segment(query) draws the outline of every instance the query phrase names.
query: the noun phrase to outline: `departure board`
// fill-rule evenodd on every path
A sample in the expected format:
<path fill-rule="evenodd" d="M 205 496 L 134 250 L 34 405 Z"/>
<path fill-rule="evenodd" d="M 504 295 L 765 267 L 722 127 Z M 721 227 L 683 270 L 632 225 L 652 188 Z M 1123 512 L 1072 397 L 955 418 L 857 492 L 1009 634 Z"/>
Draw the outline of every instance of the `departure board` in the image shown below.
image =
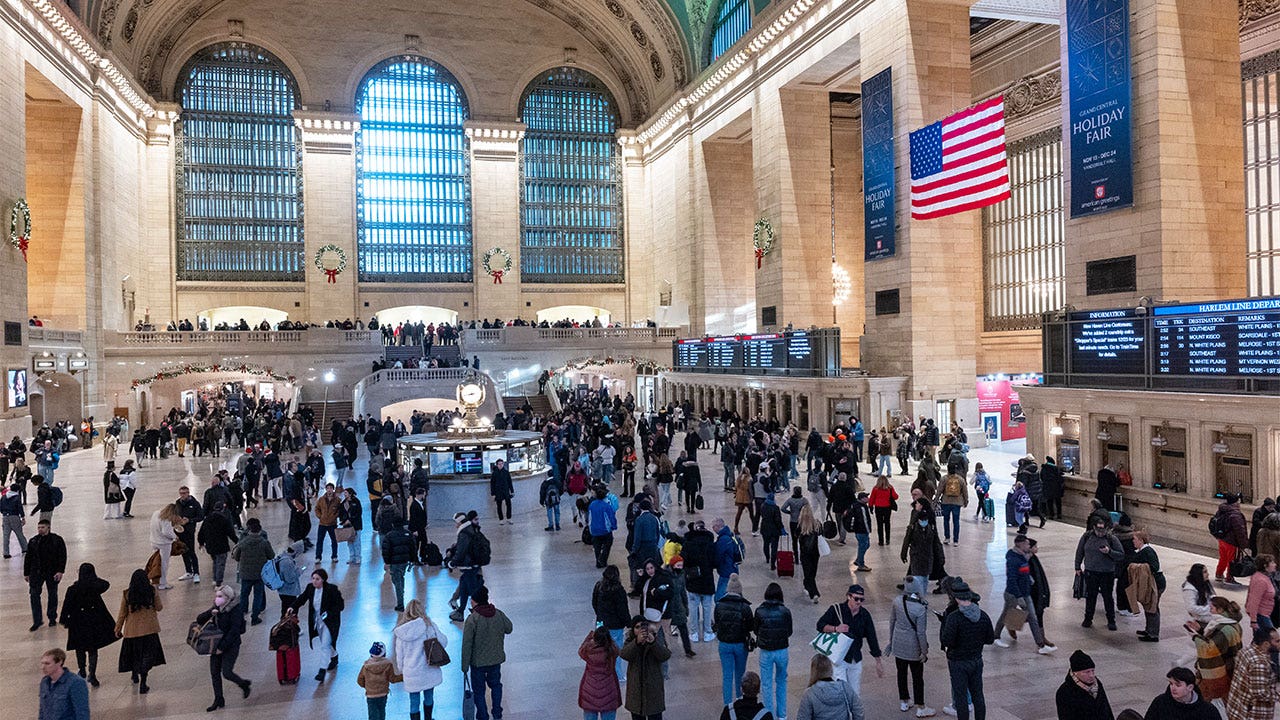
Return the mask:
<path fill-rule="evenodd" d="M 1170 376 L 1271 377 L 1280 376 L 1280 298 L 1263 299 L 1153 307 L 1153 374 Z"/>
<path fill-rule="evenodd" d="M 792 368 L 811 368 L 813 364 L 813 345 L 808 332 L 798 331 L 787 335 L 787 367 Z"/>
<path fill-rule="evenodd" d="M 781 334 L 774 333 L 743 336 L 741 340 L 743 356 L 743 367 L 749 369 L 760 369 L 787 368 L 787 339 Z"/>
<path fill-rule="evenodd" d="M 1139 375 L 1144 374 L 1146 365 L 1145 319 L 1138 317 L 1134 309 L 1119 309 L 1080 312 L 1071 314 L 1071 372 L 1078 374 Z"/>
<path fill-rule="evenodd" d="M 699 339 L 679 340 L 676 345 L 676 367 L 706 369 L 708 366 L 708 352 L 707 343 Z"/>
<path fill-rule="evenodd" d="M 727 372 L 734 368 L 742 367 L 742 345 L 735 336 L 709 338 L 706 343 L 707 353 L 707 366 L 711 372 Z"/>
<path fill-rule="evenodd" d="M 840 373 L 839 331 L 836 327 L 774 333 L 749 334 L 683 339 L 673 342 L 673 366 L 676 371 L 736 374 L 761 374 L 815 376 L 830 376 Z"/>

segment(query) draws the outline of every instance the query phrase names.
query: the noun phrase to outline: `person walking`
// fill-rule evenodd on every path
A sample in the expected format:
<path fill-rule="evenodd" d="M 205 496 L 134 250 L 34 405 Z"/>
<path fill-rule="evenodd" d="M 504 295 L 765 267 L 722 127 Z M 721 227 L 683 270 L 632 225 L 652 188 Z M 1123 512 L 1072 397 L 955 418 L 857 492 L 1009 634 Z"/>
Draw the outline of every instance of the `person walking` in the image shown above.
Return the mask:
<path fill-rule="evenodd" d="M 1134 533 L 1134 544 L 1137 552 L 1128 567 L 1129 582 L 1127 588 L 1131 607 L 1136 609 L 1140 603 L 1144 611 L 1146 624 L 1144 629 L 1136 632 L 1140 640 L 1146 642 L 1159 642 L 1160 622 L 1159 602 L 1166 588 L 1166 579 L 1160 568 L 1160 563 L 1156 552 L 1149 542 L 1149 533 L 1145 530 L 1139 530 Z M 1273 560 L 1265 575 L 1267 585 L 1272 585 L 1271 576 L 1275 569 Z M 1270 608 L 1258 608 L 1259 613 L 1265 612 L 1269 623 L 1271 612 Z M 1274 585 L 1271 590 L 1274 601 Z"/>
<path fill-rule="evenodd" d="M 888 545 L 891 537 L 891 520 L 892 512 L 897 508 L 898 492 L 891 486 L 889 476 L 879 476 L 869 496 L 868 503 L 875 513 L 877 536 L 877 545 L 882 546 Z"/>
<path fill-rule="evenodd" d="M 49 521 L 42 519 L 37 523 L 37 533 L 28 543 L 23 559 L 23 576 L 28 585 L 33 625 L 28 629 L 33 632 L 43 626 L 41 594 L 47 590 L 47 611 L 48 622 L 51 627 L 56 626 L 58 614 L 58 586 L 66 569 L 67 555 L 66 544 L 62 537 L 51 532 Z"/>
<path fill-rule="evenodd" d="M 27 552 L 28 542 L 22 530 L 25 523 L 25 515 L 22 501 L 20 485 L 14 483 L 8 487 L 8 491 L 0 495 L 0 530 L 3 534 L 3 558 L 8 559 L 12 558 L 10 540 L 11 535 L 16 536 L 20 554 Z"/>
<path fill-rule="evenodd" d="M 835 677 L 832 661 L 824 655 L 816 654 L 810 660 L 809 684 L 802 696 L 796 714 L 796 720 L 864 720 L 863 706 L 858 692 L 852 685 L 842 679 Z"/>
<path fill-rule="evenodd" d="M 224 580 L 226 561 L 233 545 L 239 540 L 232 522 L 228 508 L 219 500 L 200 527 L 196 535 L 199 545 L 210 555 L 212 564 L 212 575 L 215 586 L 221 586 Z"/>
<path fill-rule="evenodd" d="M 717 581 L 716 594 L 717 600 L 727 593 L 729 578 L 739 572 L 739 565 L 743 560 L 743 546 L 741 541 L 727 526 L 722 519 L 718 518 L 713 522 L 713 529 L 717 535 L 715 544 Z"/>
<path fill-rule="evenodd" d="M 620 664 L 620 649 L 614 639 L 612 630 L 602 626 L 588 633 L 578 649 L 578 655 L 586 664 L 579 686 L 578 703 L 584 714 L 584 720 L 614 720 L 617 710 L 622 704 L 620 680 L 614 669 L 615 664 Z"/>
<path fill-rule="evenodd" d="M 855 500 L 846 517 L 849 530 L 854 534 L 858 548 L 857 555 L 850 565 L 851 574 L 855 572 L 870 572 L 872 567 L 866 566 L 865 555 L 870 546 L 870 535 L 872 523 L 872 514 L 868 502 L 869 495 L 865 492 L 861 492 L 856 495 Z"/>
<path fill-rule="evenodd" d="M 280 577 L 280 585 L 276 589 L 280 603 L 280 618 L 285 619 L 289 608 L 300 593 L 302 572 L 306 568 L 298 564 L 297 558 L 303 551 L 301 546 L 297 544 L 290 544 L 270 562 L 275 563 L 276 574 Z"/>
<path fill-rule="evenodd" d="M 553 532 L 560 529 L 561 496 L 559 483 L 549 474 L 539 486 L 539 504 L 545 508 L 547 517 L 547 525 L 543 531 Z"/>
<path fill-rule="evenodd" d="M 799 517 L 802 510 L 809 503 L 803 496 L 803 488 L 799 485 L 795 485 L 791 494 L 779 509 L 788 516 L 788 530 L 791 540 L 791 551 L 798 555 Z"/>
<path fill-rule="evenodd" d="M 936 529 L 936 516 L 928 500 L 921 498 L 913 501 L 912 507 L 914 518 L 907 530 L 900 554 L 902 562 L 907 565 L 907 574 L 923 578 L 926 582 L 935 577 L 939 580 L 943 576 L 935 571 L 944 564 L 944 550 Z"/>
<path fill-rule="evenodd" d="M 262 578 L 262 567 L 276 556 L 270 542 L 262 531 L 261 521 L 257 517 L 248 519 L 246 526 L 246 533 L 231 550 L 232 558 L 238 562 L 237 577 L 240 583 L 239 597 L 241 614 L 251 614 L 250 625 L 257 625 L 261 623 L 261 614 L 266 606 L 265 587 Z M 288 577 L 282 574 L 282 578 L 288 583 Z M 251 596 L 254 602 L 250 608 Z"/>
<path fill-rule="evenodd" d="M 468 598 L 483 586 L 482 568 L 489 562 L 490 543 L 481 531 L 477 511 L 471 510 L 461 517 L 458 525 L 453 562 L 454 568 L 461 570 L 458 586 L 458 603 L 455 610 L 448 616 L 452 622 L 463 622 L 464 610 L 468 604 Z M 459 520 L 456 514 L 454 520 Z"/>
<path fill-rule="evenodd" d="M 1215 596 L 1210 601 L 1210 621 L 1202 625 L 1194 621 L 1189 621 L 1183 626 L 1191 634 L 1196 650 L 1196 668 L 1203 697 L 1208 701 L 1226 700 L 1236 665 L 1236 658 L 1242 646 L 1242 632 L 1239 624 L 1242 617 L 1241 610 L 1237 603 L 1222 596 Z"/>
<path fill-rule="evenodd" d="M 772 493 L 767 493 L 759 510 L 760 519 L 759 524 L 765 561 L 769 564 L 770 570 L 776 570 L 776 559 L 780 538 L 784 532 L 782 514 Z"/>
<path fill-rule="evenodd" d="M 807 505 L 801 510 L 799 526 L 799 558 L 802 574 L 803 586 L 811 602 L 817 604 L 820 594 L 816 582 L 820 553 L 821 526 L 816 520 L 811 506 Z"/>
<path fill-rule="evenodd" d="M 405 609 L 404 588 L 407 569 L 409 564 L 415 561 L 417 551 L 415 541 L 403 522 L 396 518 L 389 529 L 382 534 L 381 552 L 386 572 L 392 583 L 395 599 L 395 610 L 402 613 Z"/>
<path fill-rule="evenodd" d="M 318 682 L 323 683 L 328 671 L 336 671 L 339 659 L 336 645 L 341 626 L 341 613 L 345 607 L 345 601 L 339 588 L 328 581 L 328 573 L 322 568 L 316 568 L 311 575 L 311 581 L 293 603 L 292 610 L 295 613 L 303 607 L 308 607 L 308 630 L 309 646 L 315 649 L 318 641 L 323 658 L 327 657 L 327 665 L 319 669 L 315 677 Z"/>
<path fill-rule="evenodd" d="M 86 677 L 90 685 L 96 688 L 100 685 L 96 672 L 98 664 L 99 650 L 117 641 L 114 631 L 115 621 L 101 596 L 111 587 L 108 581 L 98 578 L 94 566 L 90 563 L 83 563 L 79 568 L 77 580 L 68 588 L 63 601 L 59 622 L 68 632 L 66 650 L 75 651 L 79 677 Z"/>
<path fill-rule="evenodd" d="M 715 596 L 715 535 L 706 529 L 705 521 L 695 519 L 683 539 L 681 554 L 684 561 L 686 589 L 689 594 L 691 642 L 711 642 L 713 638 L 712 626 Z M 615 642 L 622 644 L 620 637 L 615 637 Z"/>
<path fill-rule="evenodd" d="M 754 625 L 760 652 L 759 660 L 762 703 L 775 718 L 786 718 L 787 698 L 787 676 L 789 660 L 789 639 L 793 633 L 792 612 L 785 606 L 783 591 L 779 583 L 771 582 L 765 589 L 763 602 L 754 610 Z M 756 694 L 748 692 L 747 681 L 750 672 L 743 679 L 742 691 L 744 696 Z"/>
<path fill-rule="evenodd" d="M 1238 584 L 1230 571 L 1230 564 L 1243 549 L 1248 547 L 1248 535 L 1245 518 L 1240 509 L 1240 495 L 1229 492 L 1223 496 L 1223 500 L 1210 522 L 1210 533 L 1218 541 L 1218 561 L 1215 574 L 1215 580 L 1229 584 Z"/>
<path fill-rule="evenodd" d="M 350 536 L 347 541 L 348 559 L 347 564 L 360 565 L 362 560 L 362 550 L 361 533 L 363 529 L 363 522 L 362 505 L 356 494 L 355 488 L 348 487 L 343 490 L 341 502 L 340 522 L 342 527 L 350 531 Z"/>
<path fill-rule="evenodd" d="M 42 677 L 39 684 L 39 696 L 38 717 L 42 720 L 89 720 L 90 714 L 88 687 L 82 677 L 68 671 L 65 667 L 66 652 L 59 648 L 53 648 L 44 652 L 40 659 Z"/>
<path fill-rule="evenodd" d="M 1115 564 L 1125 558 L 1120 542 L 1111 530 L 1110 524 L 1099 515 L 1093 517 L 1091 527 L 1085 531 L 1078 542 L 1075 557 L 1076 575 L 1084 575 L 1085 595 L 1085 613 L 1082 627 L 1091 628 L 1099 593 L 1103 600 L 1108 630 L 1115 631 L 1115 604 L 1113 593 Z"/>
<path fill-rule="evenodd" d="M 744 511 L 748 513 L 753 533 L 758 531 L 758 520 L 756 516 L 752 493 L 752 476 L 750 470 L 744 466 L 743 470 L 737 474 L 734 489 L 734 500 L 736 508 L 736 514 L 733 528 L 734 534 L 740 534 L 740 520 Z"/>
<path fill-rule="evenodd" d="M 1055 699 L 1058 720 L 1114 720 L 1114 715 L 1101 680 L 1097 678 L 1095 663 L 1089 655 L 1080 650 L 1075 650 L 1069 658 L 1069 670 L 1065 679 L 1056 692 Z M 1152 716 L 1152 720 L 1158 720 L 1158 716 Z"/>
<path fill-rule="evenodd" d="M 994 642 L 996 638 L 990 618 L 978 605 L 980 598 L 961 577 L 951 578 L 951 594 L 956 604 L 956 610 L 946 615 L 940 633 L 940 644 L 947 657 L 952 698 L 951 704 L 960 720 L 968 720 L 971 703 L 976 720 L 986 720 L 986 707 L 983 686 L 983 649 Z"/>
<path fill-rule="evenodd" d="M 482 586 L 471 595 L 471 611 L 464 625 L 460 662 L 463 673 L 469 679 L 475 702 L 477 720 L 490 720 L 490 706 L 486 699 L 486 685 L 491 695 L 493 718 L 502 718 L 502 695 L 501 666 L 505 661 L 505 636 L 513 632 L 512 622 L 504 613 L 489 602 L 489 592 L 487 587 Z"/>
<path fill-rule="evenodd" d="M 245 699 L 250 696 L 252 682 L 235 674 L 234 669 L 241 647 L 241 639 L 245 630 L 244 615 L 237 610 L 238 594 L 231 585 L 220 585 L 215 592 L 212 607 L 200 613 L 195 622 L 202 626 L 211 621 L 222 634 L 209 656 L 209 667 L 214 699 L 206 711 L 211 712 L 225 707 L 222 679 L 229 680 L 240 688 Z"/>
<path fill-rule="evenodd" d="M 630 615 L 626 590 L 622 585 L 618 568 L 614 564 L 604 568 L 601 580 L 594 586 L 592 594 L 592 606 L 597 624 L 609 632 L 615 647 L 619 647 L 624 640 L 624 634 L 629 625 Z M 616 674 L 619 681 L 625 681 L 625 666 L 619 657 L 616 663 Z"/>
<path fill-rule="evenodd" d="M 323 494 L 315 500 L 313 511 L 317 519 L 318 528 L 315 544 L 315 554 L 314 559 L 318 564 L 322 559 L 326 536 L 330 541 L 331 547 L 331 562 L 336 562 L 338 557 L 338 545 L 335 534 L 343 510 L 341 501 L 336 492 L 336 485 L 332 483 L 327 483 Z"/>
<path fill-rule="evenodd" d="M 390 685 L 397 681 L 395 668 L 392 662 L 386 658 L 386 648 L 382 642 L 374 642 L 370 648 L 370 656 L 363 664 L 357 678 L 357 684 L 365 690 L 369 720 L 385 720 L 387 698 L 390 692 Z"/>
<path fill-rule="evenodd" d="M 1231 720 L 1272 720 L 1275 715 L 1275 706 L 1280 697 L 1280 689 L 1277 685 L 1270 659 L 1280 648 L 1280 631 L 1270 625 L 1257 629 L 1250 645 L 1239 653 L 1231 682 L 1227 705 L 1227 717 Z"/>
<path fill-rule="evenodd" d="M 890 617 L 889 643 L 884 650 L 895 659 L 901 712 L 909 712 L 912 707 L 911 700 L 914 696 L 915 718 L 925 718 L 935 716 L 937 712 L 926 704 L 923 671 L 928 658 L 929 647 L 927 634 L 928 614 L 928 604 L 926 599 L 927 581 L 915 576 L 907 576 L 903 582 L 903 591 L 898 601 L 893 604 Z M 908 673 L 911 677 L 911 694 L 908 694 Z"/>
<path fill-rule="evenodd" d="M 122 515 L 123 518 L 131 519 L 134 517 L 131 512 L 134 497 L 136 493 L 137 485 L 137 474 L 133 459 L 126 459 L 118 475 L 119 486 L 125 498 Z"/>
<path fill-rule="evenodd" d="M 965 478 L 957 474 L 952 473 L 947 475 L 941 483 L 939 500 L 941 504 L 944 530 L 943 544 L 959 543 L 960 531 L 960 513 L 962 507 L 967 507 L 969 503 L 968 486 Z"/>
<path fill-rule="evenodd" d="M 143 694 L 149 693 L 148 676 L 153 667 L 166 664 L 164 652 L 159 638 L 160 628 L 158 613 L 164 609 L 160 595 L 152 585 L 145 570 L 137 569 L 132 574 L 128 588 L 122 594 L 121 605 L 115 622 L 115 636 L 123 639 L 119 656 L 118 673 L 130 672 L 133 684 L 138 684 L 138 693 Z"/>
<path fill-rule="evenodd" d="M 407 603 L 399 623 L 393 631 L 393 658 L 397 674 L 402 677 L 405 691 L 409 693 L 410 720 L 433 720 L 434 689 L 443 682 L 443 672 L 440 666 L 431 665 L 426 650 L 426 642 L 438 643 L 441 648 L 447 647 L 448 637 L 428 616 L 421 601 L 415 598 Z"/>
<path fill-rule="evenodd" d="M 632 619 L 630 632 L 619 656 L 627 663 L 627 690 L 624 706 L 632 715 L 632 720 L 662 720 L 665 709 L 665 689 L 662 665 L 669 660 L 671 653 L 666 644 L 659 641 L 656 629 L 639 615 Z"/>
<path fill-rule="evenodd" d="M 841 633 L 853 640 L 843 658 L 832 658 L 834 677 L 848 682 L 856 693 L 860 693 L 863 664 L 862 646 L 865 640 L 871 656 L 875 659 L 877 677 L 883 677 L 882 655 L 873 619 L 864 606 L 865 592 L 860 584 L 852 584 L 847 590 L 845 602 L 831 605 L 817 621 L 816 628 L 819 633 Z"/>
<path fill-rule="evenodd" d="M 613 533 L 618 527 L 615 508 L 608 500 L 607 488 L 603 485 L 598 485 L 594 491 L 594 498 L 588 506 L 588 529 L 595 558 L 597 570 L 607 566 L 613 542 Z M 553 488 L 550 492 L 555 494 L 557 518 L 558 512 L 559 495 Z M 548 505 L 549 521 L 551 507 Z"/>
<path fill-rule="evenodd" d="M 1002 648 L 1011 648 L 1011 641 L 1017 642 L 1011 630 L 1009 640 L 1004 639 L 1004 631 L 1013 614 L 1023 614 L 1038 648 L 1037 653 L 1045 656 L 1056 651 L 1057 647 L 1047 641 L 1039 621 L 1036 605 L 1033 599 L 1033 577 L 1031 565 L 1031 540 L 1024 535 L 1017 535 L 1014 541 L 1014 546 L 1006 552 L 1005 564 L 1006 582 L 1004 593 L 1004 607 L 995 626 L 996 639 L 994 644 Z"/>
<path fill-rule="evenodd" d="M 741 680 L 746 670 L 748 637 L 754 629 L 754 620 L 750 603 L 744 598 L 741 583 L 735 573 L 729 578 L 727 592 L 716 602 L 714 627 L 719 646 L 719 655 L 722 672 L 722 689 L 723 705 L 728 706 L 741 695 Z M 646 620 L 653 622 L 647 615 Z"/>

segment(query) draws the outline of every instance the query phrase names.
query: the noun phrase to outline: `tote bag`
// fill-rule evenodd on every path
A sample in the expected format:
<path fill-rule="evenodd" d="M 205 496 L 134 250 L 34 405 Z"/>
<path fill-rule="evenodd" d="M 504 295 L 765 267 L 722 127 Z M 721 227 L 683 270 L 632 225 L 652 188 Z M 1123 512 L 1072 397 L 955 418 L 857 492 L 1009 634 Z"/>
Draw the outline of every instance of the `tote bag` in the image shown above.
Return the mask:
<path fill-rule="evenodd" d="M 819 535 L 817 544 L 818 544 L 819 557 L 825 557 L 831 554 L 831 548 L 829 543 L 825 537 Z"/>
<path fill-rule="evenodd" d="M 813 639 L 810 644 L 818 654 L 824 655 L 834 662 L 842 662 L 846 656 L 854 640 L 843 633 L 824 633 L 820 632 Z M 839 617 L 839 612 L 837 608 L 837 617 Z M 834 609 L 836 605 L 830 606 Z"/>

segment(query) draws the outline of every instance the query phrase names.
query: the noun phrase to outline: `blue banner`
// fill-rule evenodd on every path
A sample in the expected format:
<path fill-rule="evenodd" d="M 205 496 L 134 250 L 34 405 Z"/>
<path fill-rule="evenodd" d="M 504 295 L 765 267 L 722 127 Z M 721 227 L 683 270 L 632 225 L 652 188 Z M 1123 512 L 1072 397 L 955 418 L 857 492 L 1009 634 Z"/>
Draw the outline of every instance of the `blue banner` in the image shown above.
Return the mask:
<path fill-rule="evenodd" d="M 864 190 L 864 214 L 865 260 L 875 260 L 893 256 L 895 252 L 896 223 L 895 218 L 895 173 L 893 107 L 891 68 L 886 69 L 862 83 L 862 147 Z"/>
<path fill-rule="evenodd" d="M 1066 0 L 1067 58 L 1069 97 L 1070 173 L 1071 183 L 1070 217 L 1081 217 L 1133 205 L 1131 73 L 1128 0 Z"/>

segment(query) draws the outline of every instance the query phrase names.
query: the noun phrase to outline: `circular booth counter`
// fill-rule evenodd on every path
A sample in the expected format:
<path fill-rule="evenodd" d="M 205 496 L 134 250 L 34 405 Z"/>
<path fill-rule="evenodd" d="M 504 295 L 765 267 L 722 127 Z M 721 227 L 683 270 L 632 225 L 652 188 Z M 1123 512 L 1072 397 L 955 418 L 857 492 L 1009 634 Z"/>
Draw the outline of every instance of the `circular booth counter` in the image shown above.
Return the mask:
<path fill-rule="evenodd" d="M 433 433 L 404 436 L 397 440 L 398 452 L 406 477 L 413 471 L 415 459 L 421 459 L 429 474 L 428 517 L 433 523 L 451 522 L 454 512 L 476 510 L 482 520 L 496 519 L 496 507 L 489 490 L 493 464 L 499 459 L 504 460 L 511 473 L 514 490 L 512 501 L 512 514 L 522 514 L 540 510 L 539 488 L 547 473 L 546 457 L 539 433 L 519 431 L 498 431 L 493 435 L 470 437 Z"/>

